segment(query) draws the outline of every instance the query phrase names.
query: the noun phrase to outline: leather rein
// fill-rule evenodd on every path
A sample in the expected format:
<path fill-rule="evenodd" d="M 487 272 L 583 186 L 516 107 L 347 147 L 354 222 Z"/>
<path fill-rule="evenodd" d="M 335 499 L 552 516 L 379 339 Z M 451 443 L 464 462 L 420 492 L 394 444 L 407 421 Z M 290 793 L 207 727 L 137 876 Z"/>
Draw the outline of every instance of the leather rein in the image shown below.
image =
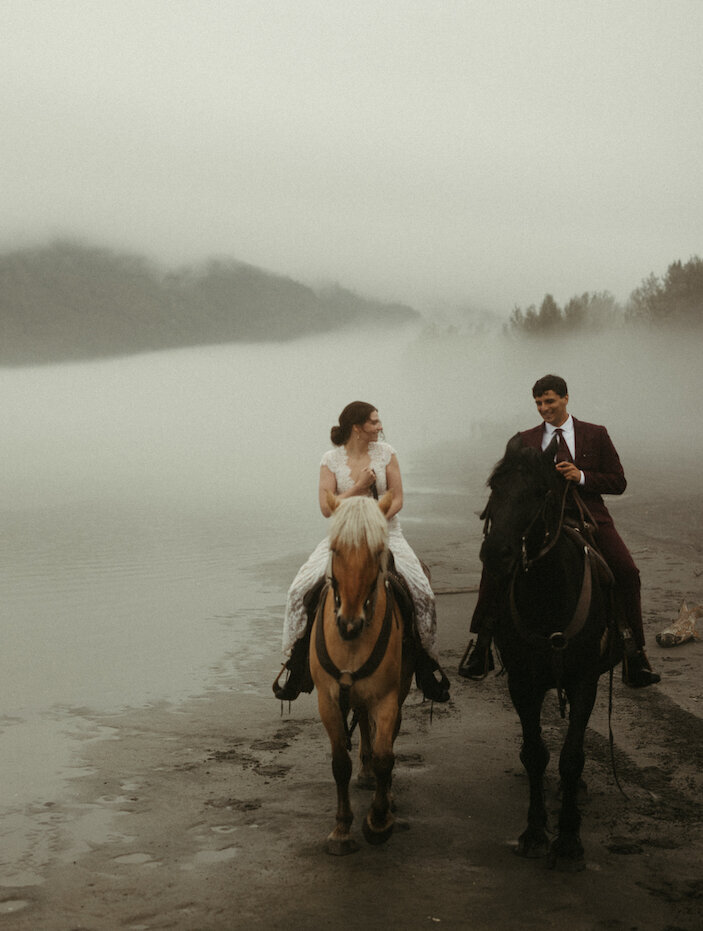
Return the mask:
<path fill-rule="evenodd" d="M 599 552 L 588 542 L 584 540 L 584 530 L 589 520 L 595 527 L 595 522 L 575 489 L 565 483 L 559 506 L 559 517 L 556 528 L 552 531 L 546 526 L 545 513 L 549 500 L 549 493 L 543 504 L 521 536 L 521 563 L 516 565 L 511 576 L 509 588 L 509 600 L 510 616 L 517 631 L 523 639 L 537 648 L 551 650 L 552 660 L 561 717 L 565 719 L 566 699 L 562 685 L 564 653 L 572 639 L 583 629 L 590 611 L 593 589 L 592 559 L 597 559 L 611 573 Z M 547 636 L 535 633 L 526 626 L 518 611 L 515 595 L 515 586 L 519 573 L 527 574 L 553 549 L 561 536 L 565 532 L 583 551 L 583 572 L 580 592 L 571 618 L 565 626 Z M 527 553 L 527 538 L 539 519 L 544 521 L 546 529 L 542 543 L 536 555 L 530 559 Z M 566 501 L 570 490 L 580 514 L 580 530 L 565 523 Z M 490 517 L 490 509 L 486 508 L 486 524 Z"/>
<path fill-rule="evenodd" d="M 591 542 L 583 542 L 589 527 L 596 528 L 597 524 L 575 488 L 566 483 L 562 494 L 556 531 L 552 534 L 546 527 L 543 543 L 536 556 L 530 560 L 527 556 L 527 536 L 539 518 L 544 518 L 548 500 L 548 496 L 521 538 L 522 567 L 516 565 L 511 576 L 509 591 L 510 614 L 515 628 L 524 639 L 543 649 L 550 648 L 561 719 L 565 719 L 566 699 L 563 687 L 563 657 L 571 639 L 583 629 L 590 610 L 592 594 L 592 562 L 597 561 L 610 586 L 615 584 L 613 573 L 600 552 Z M 562 532 L 566 532 L 579 547 L 583 547 L 584 569 L 581 588 L 573 615 L 564 630 L 554 632 L 548 636 L 540 636 L 528 630 L 520 618 L 515 599 L 515 581 L 520 570 L 525 574 L 554 547 Z M 609 674 L 609 704 L 608 708 L 609 742 L 612 768 L 616 784 L 620 792 L 627 798 L 618 778 L 615 765 L 614 740 L 611 722 L 613 703 L 613 667 L 611 663 Z M 566 499 L 570 490 L 579 513 L 579 528 L 571 526 L 565 522 Z M 485 520 L 484 537 L 488 531 L 490 520 L 490 499 L 482 515 Z"/>
<path fill-rule="evenodd" d="M 384 573 L 380 568 L 365 604 L 371 608 L 370 617 L 374 618 L 379 580 L 383 583 L 386 593 L 386 606 L 380 630 L 372 651 L 366 661 L 357 670 L 340 670 L 330 657 L 326 642 L 323 617 L 325 604 L 330 588 L 334 591 L 335 603 L 335 610 L 339 609 L 339 597 L 337 589 L 337 583 L 332 571 L 333 554 L 331 552 L 326 584 L 321 592 L 316 617 L 315 647 L 319 664 L 339 684 L 339 704 L 347 740 L 347 748 L 351 750 L 351 736 L 357 722 L 356 712 L 350 725 L 348 719 L 350 707 L 350 692 L 354 684 L 361 679 L 371 676 L 379 667 L 386 653 L 392 628 L 394 600 L 392 589 Z"/>
<path fill-rule="evenodd" d="M 527 538 L 535 523 L 544 516 L 548 501 L 548 497 L 521 537 L 521 566 L 516 566 L 511 577 L 509 591 L 509 598 L 511 617 L 516 627 L 524 638 L 539 646 L 550 646 L 556 650 L 564 650 L 569 642 L 583 627 L 589 612 L 592 592 L 592 574 L 589 556 L 591 549 L 577 530 L 565 524 L 564 519 L 566 500 L 570 488 L 566 484 L 561 497 L 557 527 L 553 533 L 546 529 L 542 545 L 536 555 L 532 558 L 527 557 Z M 515 596 L 515 585 L 519 572 L 526 574 L 540 562 L 555 546 L 564 531 L 578 544 L 583 546 L 584 569 L 580 592 L 574 612 L 569 622 L 563 630 L 553 632 L 549 637 L 535 634 L 526 627 L 518 612 Z"/>

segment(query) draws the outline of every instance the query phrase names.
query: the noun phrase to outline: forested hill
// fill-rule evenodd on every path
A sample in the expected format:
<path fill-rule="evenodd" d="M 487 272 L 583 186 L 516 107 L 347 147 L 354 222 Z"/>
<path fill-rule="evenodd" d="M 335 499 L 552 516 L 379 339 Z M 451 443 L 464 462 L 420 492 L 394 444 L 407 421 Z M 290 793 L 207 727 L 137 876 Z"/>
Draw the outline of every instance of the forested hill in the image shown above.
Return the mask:
<path fill-rule="evenodd" d="M 320 291 L 291 280 L 236 261 L 212 261 L 200 267 L 165 271 L 142 257 L 60 241 L 47 246 L 0 254 L 0 365 L 20 365 L 84 359 L 188 346 L 239 341 L 283 340 L 341 329 L 407 323 L 421 319 L 419 313 L 408 306 L 370 301 L 337 286 Z"/>

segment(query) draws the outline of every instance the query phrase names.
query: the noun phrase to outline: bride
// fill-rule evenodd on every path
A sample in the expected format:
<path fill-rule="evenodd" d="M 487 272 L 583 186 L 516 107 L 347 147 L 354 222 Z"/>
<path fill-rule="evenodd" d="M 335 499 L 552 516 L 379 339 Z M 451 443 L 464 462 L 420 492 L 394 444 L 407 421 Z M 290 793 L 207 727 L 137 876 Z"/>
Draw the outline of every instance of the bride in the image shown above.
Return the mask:
<path fill-rule="evenodd" d="M 373 495 L 380 498 L 388 491 L 392 494 L 392 504 L 387 514 L 390 550 L 394 560 L 395 570 L 405 581 L 413 602 L 417 639 L 415 680 L 427 699 L 446 702 L 449 698 L 449 682 L 439 666 L 435 649 L 436 620 L 435 599 L 428 579 L 419 560 L 403 535 L 398 516 L 403 504 L 403 493 L 400 469 L 395 451 L 390 445 L 380 440 L 382 426 L 377 409 L 371 404 L 355 400 L 345 407 L 331 433 L 333 448 L 324 454 L 321 461 L 319 485 L 319 504 L 324 517 L 332 514 L 326 499 L 329 491 L 340 500 L 359 495 Z M 313 690 L 308 668 L 309 633 L 317 596 L 325 576 L 329 557 L 329 539 L 324 538 L 295 576 L 288 593 L 283 630 L 283 652 L 287 659 L 273 686 L 274 695 L 281 700 L 293 700 L 303 691 Z M 278 682 L 285 668 L 289 671 L 285 685 L 279 686 Z M 434 677 L 437 670 L 441 681 Z"/>

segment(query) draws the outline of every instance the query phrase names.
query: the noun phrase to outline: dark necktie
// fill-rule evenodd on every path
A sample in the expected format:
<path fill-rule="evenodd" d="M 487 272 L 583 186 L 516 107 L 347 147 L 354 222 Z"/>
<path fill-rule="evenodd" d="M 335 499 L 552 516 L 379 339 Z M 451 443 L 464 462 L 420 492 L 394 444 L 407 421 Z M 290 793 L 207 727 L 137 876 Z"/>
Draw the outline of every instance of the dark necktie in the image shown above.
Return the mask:
<path fill-rule="evenodd" d="M 558 438 L 558 445 L 555 462 L 557 463 L 564 462 L 573 462 L 573 460 L 561 428 L 556 428 L 555 433 Z"/>

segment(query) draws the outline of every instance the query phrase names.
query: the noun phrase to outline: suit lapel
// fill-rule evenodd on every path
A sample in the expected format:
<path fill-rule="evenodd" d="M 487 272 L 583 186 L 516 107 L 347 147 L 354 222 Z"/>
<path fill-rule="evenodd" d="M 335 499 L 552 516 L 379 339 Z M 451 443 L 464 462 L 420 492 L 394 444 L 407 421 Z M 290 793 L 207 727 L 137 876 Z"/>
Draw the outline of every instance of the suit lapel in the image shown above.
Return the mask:
<path fill-rule="evenodd" d="M 584 432 L 581 421 L 578 421 L 572 414 L 572 418 L 574 427 L 574 463 L 577 464 L 582 460 L 584 449 Z"/>
<path fill-rule="evenodd" d="M 544 429 L 543 423 L 542 425 L 532 428 L 521 433 L 521 435 L 524 445 L 539 449 L 541 449 L 542 440 Z"/>

